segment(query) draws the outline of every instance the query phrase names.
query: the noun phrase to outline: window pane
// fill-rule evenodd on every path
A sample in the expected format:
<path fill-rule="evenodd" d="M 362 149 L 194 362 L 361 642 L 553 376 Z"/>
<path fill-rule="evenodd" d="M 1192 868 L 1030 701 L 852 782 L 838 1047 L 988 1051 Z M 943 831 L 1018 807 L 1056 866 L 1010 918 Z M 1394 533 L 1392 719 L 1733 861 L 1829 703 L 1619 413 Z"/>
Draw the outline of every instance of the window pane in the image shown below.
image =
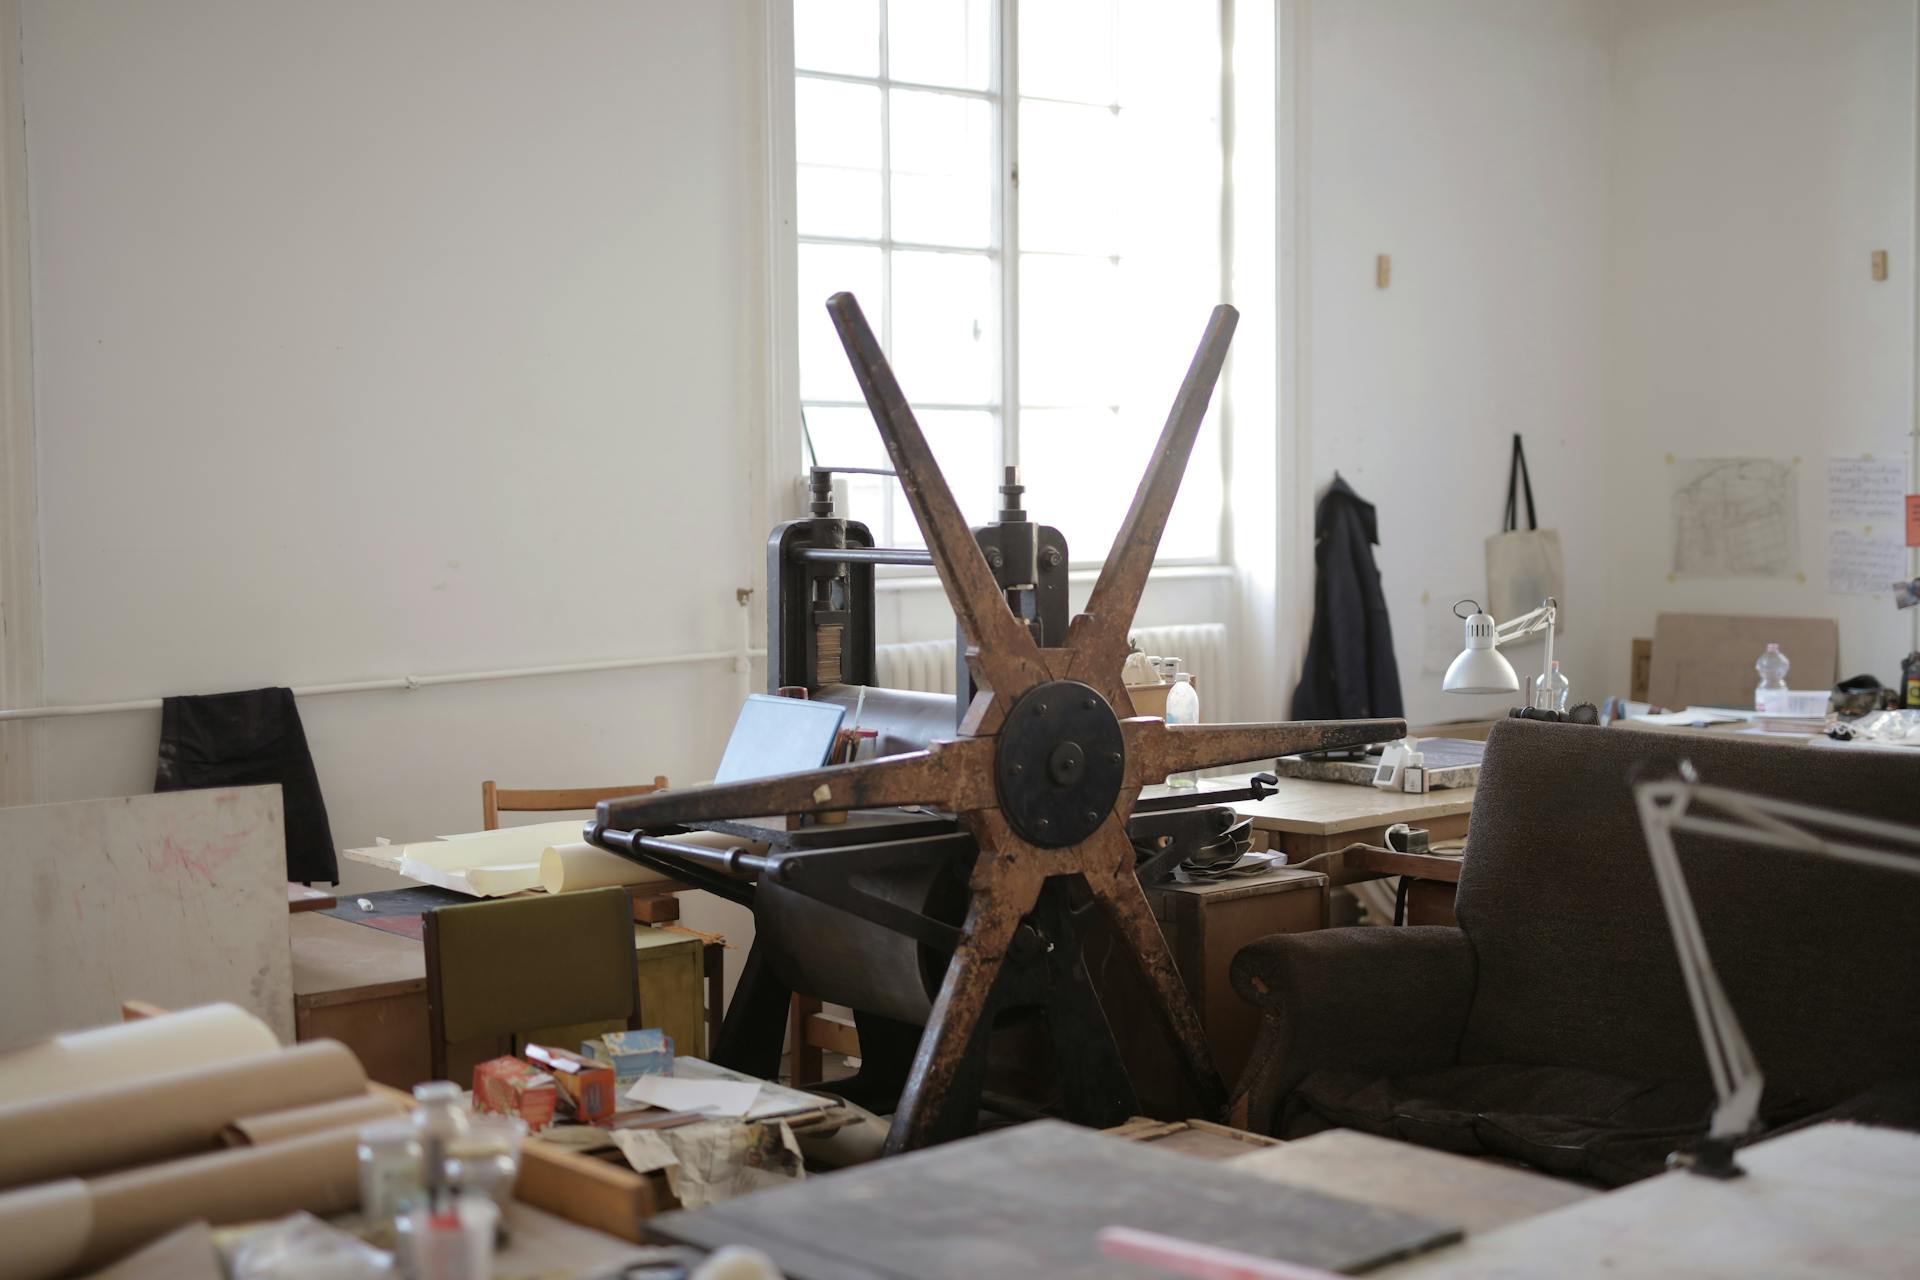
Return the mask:
<path fill-rule="evenodd" d="M 1129 154 L 1124 160 L 1120 150 L 1120 114 L 1109 108 L 1039 102 L 1021 99 L 1019 133 L 1019 238 L 1023 249 L 1110 254 L 1119 251 L 1116 220 L 1122 208 L 1121 175 L 1143 158 Z M 1163 191 L 1161 202 L 1191 197 L 1192 191 L 1176 188 Z M 1158 175 L 1142 172 L 1142 185 L 1162 189 Z"/>
<path fill-rule="evenodd" d="M 877 77 L 879 70 L 879 0 L 794 0 L 794 51 L 796 68 Z"/>
<path fill-rule="evenodd" d="M 933 93 L 893 89 L 890 96 L 893 179 L 893 238 L 910 242 L 983 248 L 990 246 L 992 230 L 993 149 L 993 106 L 984 100 Z"/>
<path fill-rule="evenodd" d="M 877 239 L 881 236 L 881 181 L 879 173 L 801 165 L 797 174 L 797 213 L 799 234 Z"/>
<path fill-rule="evenodd" d="M 1118 382 L 1125 369 L 1119 346 L 1120 271 L 1110 259 L 1022 254 L 1020 284 L 1020 394 L 1023 405 L 1110 406 L 1121 403 Z"/>
<path fill-rule="evenodd" d="M 1107 557 L 1164 425 L 1164 411 L 1022 409 L 1019 465 L 1028 488 L 1027 505 L 1036 520 L 1058 526 L 1067 538 L 1070 558 L 1076 564 L 1098 564 Z M 1222 484 L 1217 413 L 1210 412 L 1202 427 L 1157 552 L 1159 560 L 1208 560 L 1218 556 Z"/>
<path fill-rule="evenodd" d="M 855 246 L 800 244 L 797 262 L 798 341 L 801 394 L 804 399 L 862 401 L 862 395 L 825 308 L 825 300 L 837 291 L 854 292 L 870 324 L 877 333 L 885 333 L 880 249 Z"/>
<path fill-rule="evenodd" d="M 991 0 L 888 0 L 888 39 L 889 77 L 900 81 L 984 90 L 990 87 L 991 49 Z"/>
<path fill-rule="evenodd" d="M 897 251 L 892 257 L 893 317 L 891 357 L 909 402 L 992 405 L 998 402 L 998 302 L 993 260 L 980 254 Z"/>
<path fill-rule="evenodd" d="M 1221 515 L 1224 499 L 1217 403 L 1209 412 L 1198 435 L 1179 492 L 1156 555 L 1159 560 L 1215 560 L 1221 555 Z M 1146 419 L 1155 437 L 1164 423 L 1165 407 L 1160 408 L 1160 417 Z"/>
<path fill-rule="evenodd" d="M 1219 27 L 1219 0 L 1119 0 L 1117 31 L 1114 54 L 1119 100 L 1130 109 L 1145 108 L 1191 113 L 1214 111 L 1219 94 L 1223 52 Z M 1022 92 L 1034 92 L 1023 83 Z"/>
<path fill-rule="evenodd" d="M 1107 409 L 1023 409 L 1021 413 L 1019 461 L 1028 490 L 1026 503 L 1035 520 L 1059 527 L 1067 539 L 1071 560 L 1082 563 L 1104 561 L 1136 490 L 1156 435 L 1141 431 L 1138 423 Z"/>
<path fill-rule="evenodd" d="M 924 411 L 915 414 L 953 494 L 970 526 L 988 522 L 995 510 L 998 497 L 996 477 L 1000 434 L 998 413 L 983 411 Z M 926 545 L 902 490 L 894 483 L 893 545 L 915 547 Z"/>
<path fill-rule="evenodd" d="M 1020 94 L 1099 104 L 1112 104 L 1116 97 L 1115 77 L 1116 27 L 1114 0 L 1020 0 L 1018 85 Z"/>
<path fill-rule="evenodd" d="M 801 76 L 795 81 L 796 159 L 801 164 L 878 171 L 881 159 L 880 90 L 875 87 Z"/>
<path fill-rule="evenodd" d="M 866 407 L 803 406 L 803 420 L 814 450 L 811 458 L 803 458 L 803 463 L 812 465 L 890 468 L 891 464 L 873 418 Z"/>
<path fill-rule="evenodd" d="M 873 87 L 800 77 L 795 83 L 798 230 L 800 234 L 879 238 L 881 231 L 881 128 L 880 91 Z"/>

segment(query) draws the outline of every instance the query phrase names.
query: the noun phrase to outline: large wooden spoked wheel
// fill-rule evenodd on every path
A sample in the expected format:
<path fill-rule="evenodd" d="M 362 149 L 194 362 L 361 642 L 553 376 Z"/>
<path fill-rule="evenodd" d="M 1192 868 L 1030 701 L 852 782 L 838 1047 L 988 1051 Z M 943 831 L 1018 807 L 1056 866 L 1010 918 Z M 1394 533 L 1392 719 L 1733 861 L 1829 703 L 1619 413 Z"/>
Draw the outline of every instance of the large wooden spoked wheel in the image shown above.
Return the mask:
<path fill-rule="evenodd" d="M 1016 931 L 1050 877 L 1077 877 L 1091 894 L 1147 984 L 1160 1022 L 1205 1108 L 1221 1112 L 1227 1099 L 1198 1015 L 1136 878 L 1127 822 L 1140 790 L 1177 772 L 1400 737 L 1406 726 L 1397 720 L 1178 725 L 1135 716 L 1122 677 L 1131 623 L 1238 317 L 1229 305 L 1215 308 L 1153 455 L 1084 611 L 1074 617 L 1060 648 L 1041 648 L 1009 607 L 857 302 L 842 292 L 827 304 L 969 645 L 966 657 L 979 689 L 954 738 L 917 752 L 746 782 L 667 791 L 602 805 L 600 823 L 613 829 L 642 830 L 756 815 L 918 805 L 953 813 L 973 835 L 980 850 L 971 877 L 971 902 L 889 1134 L 889 1152 L 925 1144 L 977 1026 Z"/>

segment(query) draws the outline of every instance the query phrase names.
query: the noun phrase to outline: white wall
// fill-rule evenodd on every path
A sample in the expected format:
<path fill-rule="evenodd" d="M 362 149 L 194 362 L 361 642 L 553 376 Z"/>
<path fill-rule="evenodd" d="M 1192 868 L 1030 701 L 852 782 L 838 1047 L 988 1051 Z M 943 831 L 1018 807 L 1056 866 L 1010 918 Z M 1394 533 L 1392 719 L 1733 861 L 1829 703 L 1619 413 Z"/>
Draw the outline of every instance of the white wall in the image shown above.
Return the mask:
<path fill-rule="evenodd" d="M 1556 649 L 1579 697 L 1604 697 L 1608 649 L 1605 590 L 1615 506 L 1599 479 L 1609 454 L 1604 409 L 1608 6 L 1601 0 L 1326 0 L 1303 7 L 1298 37 L 1306 43 L 1308 81 L 1293 110 L 1303 188 L 1296 194 L 1300 255 L 1299 357 L 1307 401 L 1299 410 L 1306 445 L 1292 490 L 1304 504 L 1338 472 L 1379 509 L 1381 566 L 1409 719 L 1417 721 L 1501 713 L 1515 698 L 1442 695 L 1439 676 L 1462 640 L 1446 609 L 1462 595 L 1484 599 L 1483 539 L 1500 528 L 1511 434 L 1525 434 L 1542 523 L 1559 528 L 1566 554 L 1565 625 Z M 1539 641 L 1511 650 L 1523 680 L 1539 670 Z M 1303 633 L 1311 612 L 1310 573 L 1294 594 Z M 1375 288 L 1375 256 L 1392 256 L 1391 287 Z M 1432 642 L 1424 634 L 1431 615 L 1448 619 Z"/>
<path fill-rule="evenodd" d="M 47 700 L 60 703 L 733 648 L 743 635 L 734 587 L 756 581 L 766 528 L 754 502 L 763 451 L 758 5 L 579 0 L 560 9 L 494 0 L 305 4 L 226 0 L 36 0 L 24 12 Z M 474 829 L 482 778 L 535 786 L 706 777 L 732 722 L 739 679 L 720 664 L 310 699 L 301 707 L 339 845 Z M 47 799 L 134 793 L 151 788 L 158 713 L 49 721 L 44 732 Z"/>
<path fill-rule="evenodd" d="M 1909 643 L 1908 621 L 1886 599 L 1826 594 L 1825 461 L 1830 454 L 1905 457 L 1913 384 L 1914 0 L 1629 0 L 1619 6 L 1613 63 L 1609 413 L 1613 619 L 1604 654 L 1622 681 L 1629 639 L 1650 634 L 1657 611 L 1828 615 L 1840 619 L 1842 676 L 1868 671 L 1891 683 Z M 1804 583 L 1774 580 L 1667 581 L 1670 553 L 1664 456 L 1802 457 L 1799 500 Z M 1891 279 L 1872 282 L 1868 262 L 1872 249 L 1890 250 Z"/>

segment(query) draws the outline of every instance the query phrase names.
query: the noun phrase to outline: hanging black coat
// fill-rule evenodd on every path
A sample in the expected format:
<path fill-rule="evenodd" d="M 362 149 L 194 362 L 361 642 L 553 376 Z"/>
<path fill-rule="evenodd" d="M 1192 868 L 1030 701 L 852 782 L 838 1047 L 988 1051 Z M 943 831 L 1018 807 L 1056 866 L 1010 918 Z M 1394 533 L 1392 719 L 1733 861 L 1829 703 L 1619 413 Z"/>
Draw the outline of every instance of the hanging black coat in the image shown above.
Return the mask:
<path fill-rule="evenodd" d="M 1291 712 L 1294 719 L 1347 719 L 1403 716 L 1404 710 L 1387 608 L 1372 548 L 1378 541 L 1376 511 L 1337 474 L 1316 509 L 1316 572 L 1315 613 L 1301 680 L 1294 694 Z"/>
<path fill-rule="evenodd" d="M 290 881 L 338 883 L 337 863 L 327 812 L 292 690 L 272 687 L 231 693 L 164 698 L 155 787 L 156 792 L 278 783 L 282 790 L 285 828 L 286 878 Z"/>

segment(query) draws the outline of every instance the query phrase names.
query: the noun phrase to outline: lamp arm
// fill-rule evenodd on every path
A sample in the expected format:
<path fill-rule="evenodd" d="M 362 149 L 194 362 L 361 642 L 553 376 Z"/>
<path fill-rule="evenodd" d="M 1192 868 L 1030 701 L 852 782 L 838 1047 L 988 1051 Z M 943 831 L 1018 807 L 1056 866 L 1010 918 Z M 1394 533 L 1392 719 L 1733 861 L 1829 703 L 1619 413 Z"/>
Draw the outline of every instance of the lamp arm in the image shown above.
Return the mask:
<path fill-rule="evenodd" d="M 1785 851 L 1802 852 L 1875 868 L 1920 874 L 1920 857 L 1822 835 L 1821 829 L 1920 851 L 1920 833 L 1910 827 L 1687 781 L 1641 782 L 1633 788 L 1642 829 L 1716 1094 L 1716 1104 L 1696 1170 L 1722 1177 L 1736 1175 L 1730 1145 L 1748 1134 L 1756 1123 L 1764 1079 L 1712 962 L 1673 842 L 1676 831 Z M 1716 817 L 1694 812 L 1695 803 L 1728 816 Z"/>
<path fill-rule="evenodd" d="M 1549 597 L 1541 606 L 1529 612 L 1495 626 L 1494 637 L 1496 645 L 1505 644 L 1524 638 L 1551 626 L 1557 620 L 1557 601 Z"/>
<path fill-rule="evenodd" d="M 1685 783 L 1644 784 L 1636 789 L 1636 800 L 1658 887 L 1716 1095 L 1716 1103 L 1709 1129 L 1709 1138 L 1732 1142 L 1748 1134 L 1756 1121 L 1764 1080 L 1712 962 L 1674 845 L 1673 832 L 1692 800 L 1691 788 Z"/>

